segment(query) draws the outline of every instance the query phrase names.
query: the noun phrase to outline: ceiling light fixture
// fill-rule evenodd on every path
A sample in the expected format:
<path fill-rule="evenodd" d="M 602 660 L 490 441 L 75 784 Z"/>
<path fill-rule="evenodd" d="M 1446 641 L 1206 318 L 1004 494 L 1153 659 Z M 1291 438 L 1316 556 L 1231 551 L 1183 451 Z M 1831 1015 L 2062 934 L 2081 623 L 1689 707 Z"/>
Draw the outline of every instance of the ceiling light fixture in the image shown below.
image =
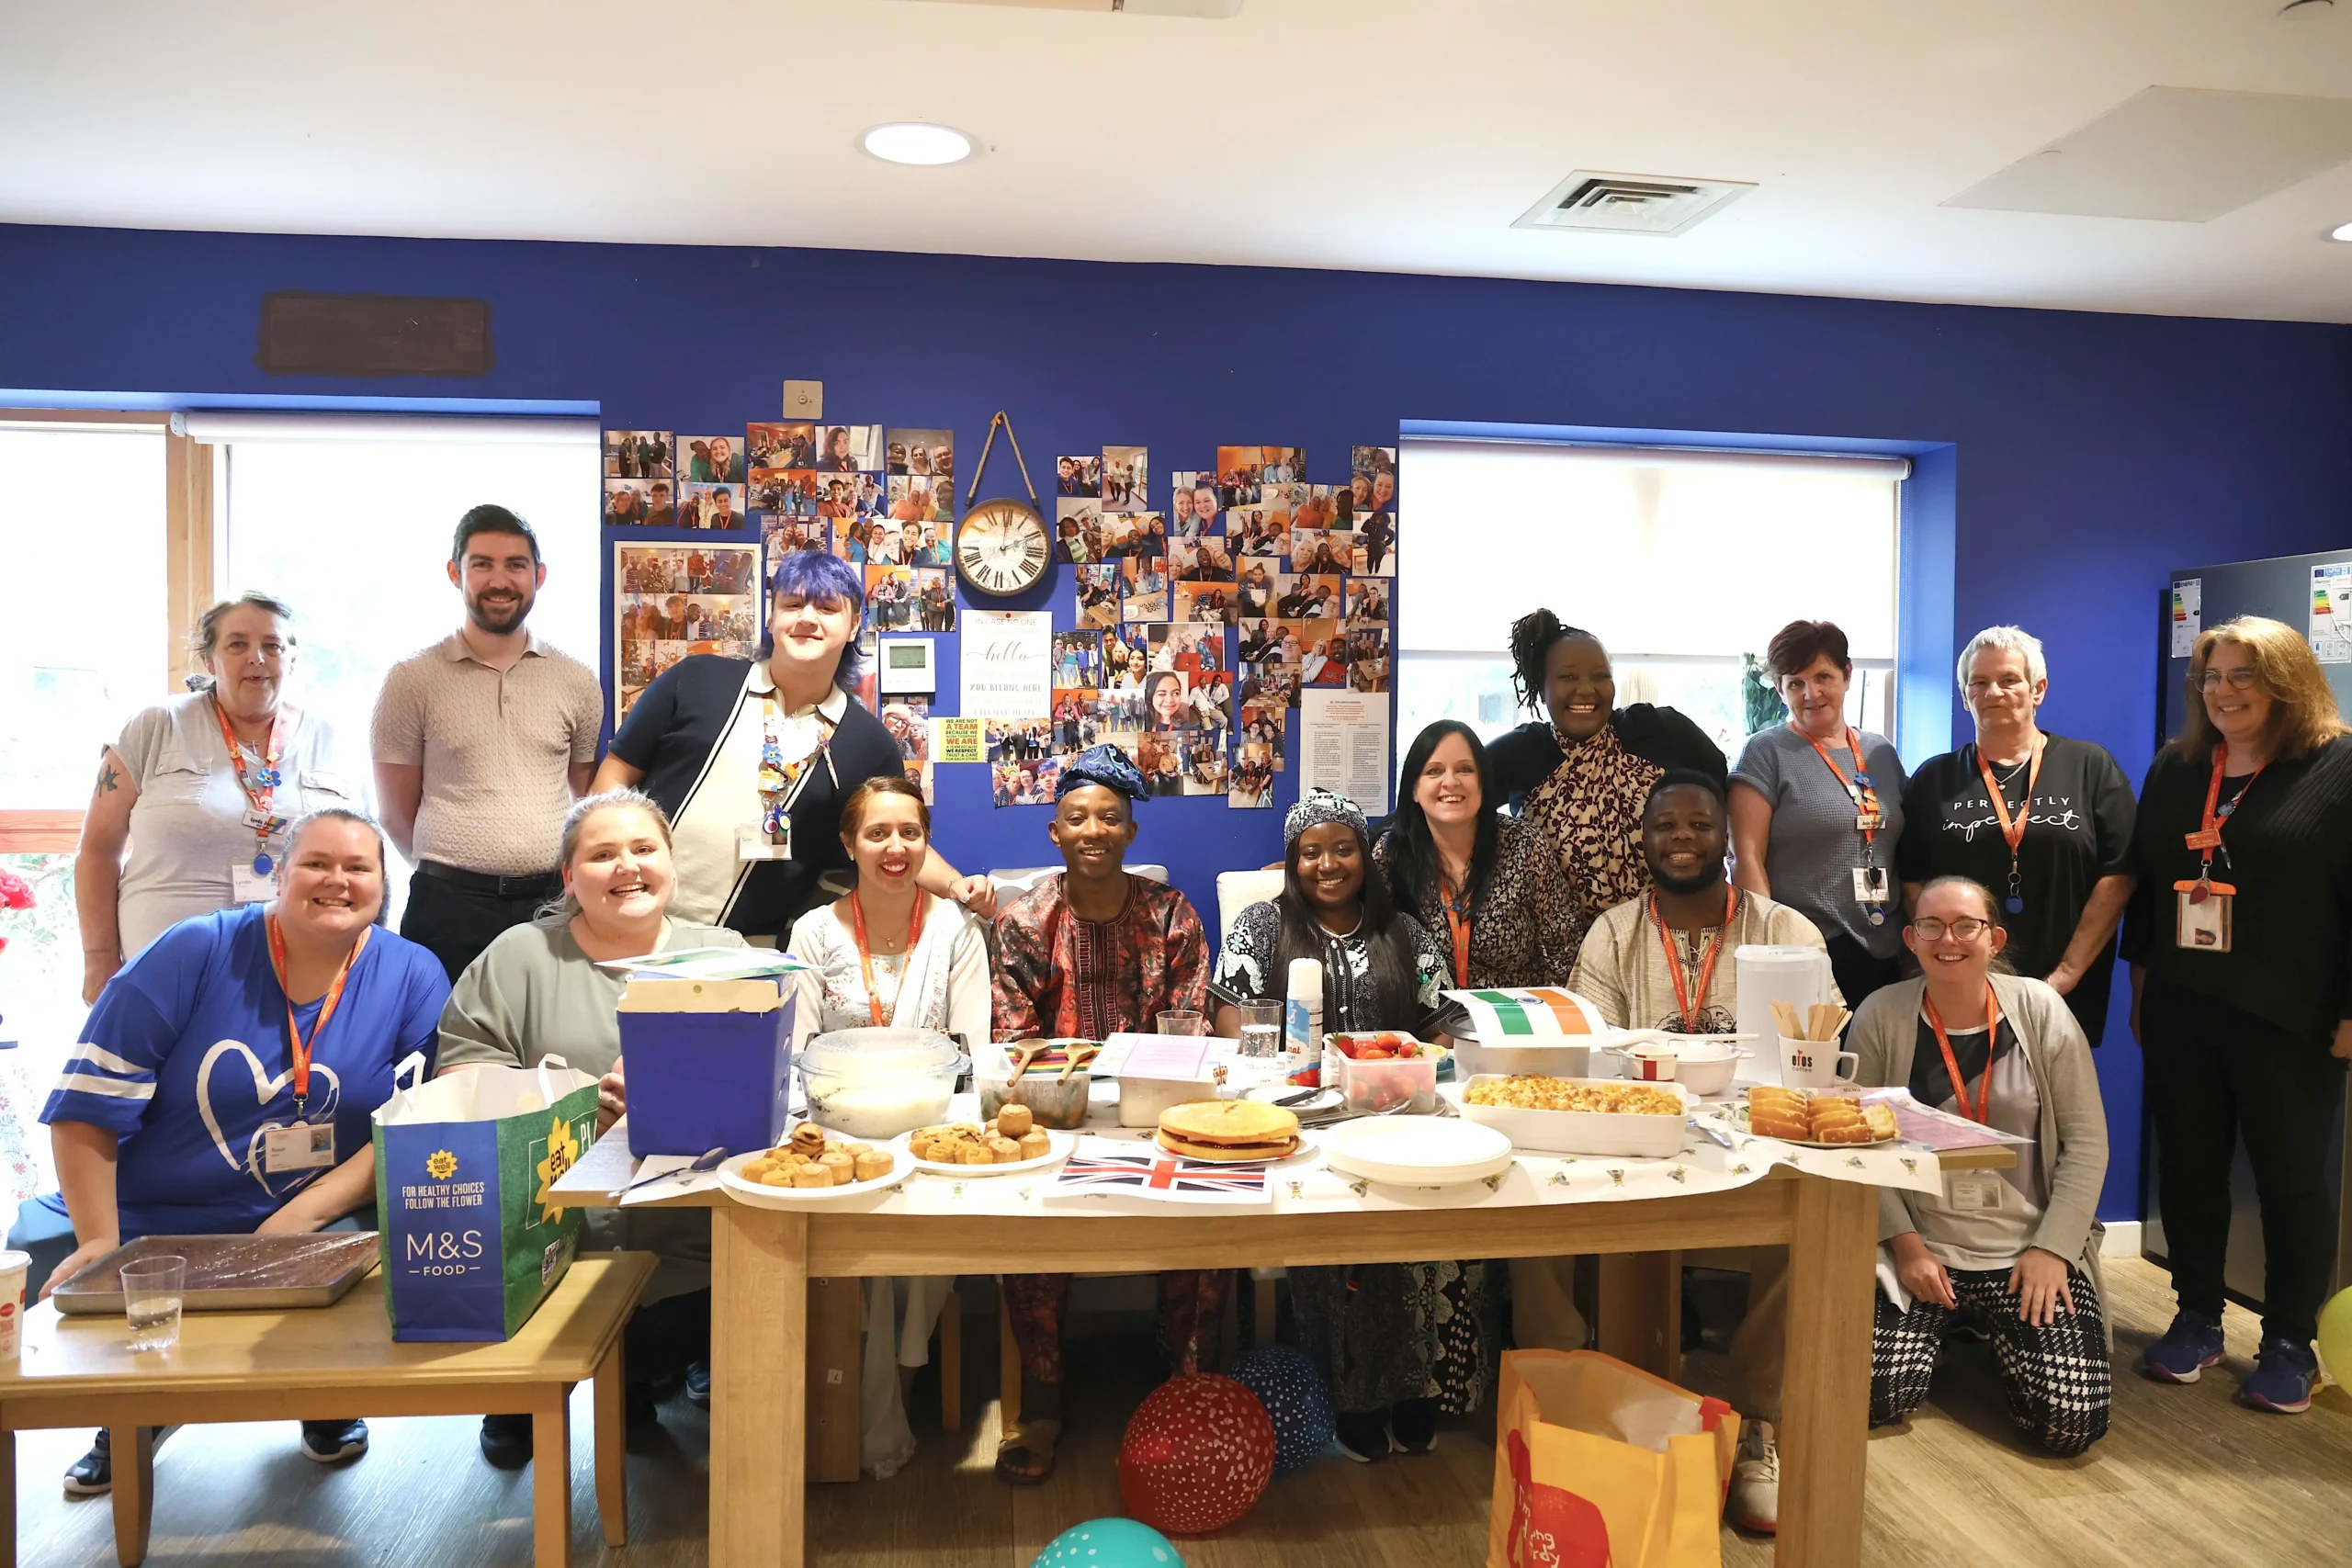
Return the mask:
<path fill-rule="evenodd" d="M 2332 231 L 2329 237 L 2333 240 L 2340 242 L 2352 243 L 2352 222 L 2347 222 L 2338 226 Z"/>
<path fill-rule="evenodd" d="M 900 164 L 929 166 L 950 164 L 969 159 L 978 149 L 974 138 L 947 126 L 925 122 L 891 122 L 870 128 L 862 136 L 863 150 L 878 159 Z"/>

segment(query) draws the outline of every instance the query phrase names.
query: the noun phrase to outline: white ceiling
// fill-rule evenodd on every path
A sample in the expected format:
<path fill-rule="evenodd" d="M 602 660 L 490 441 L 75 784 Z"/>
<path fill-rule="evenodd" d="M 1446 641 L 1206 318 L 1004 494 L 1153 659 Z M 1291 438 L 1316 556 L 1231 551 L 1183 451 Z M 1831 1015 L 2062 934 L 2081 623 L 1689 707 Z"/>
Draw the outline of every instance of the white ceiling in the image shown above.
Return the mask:
<path fill-rule="evenodd" d="M 2352 98 L 2352 0 L 2282 21 L 2276 0 L 1253 0 L 1231 21 L 1206 21 L 886 0 L 401 0 L 401 5 L 0 0 L 0 220 L 219 230 L 766 244 L 1411 271 L 2352 322 L 2352 246 L 2324 237 L 2352 216 L 2352 164 L 2338 165 L 2202 224 L 1969 209 L 1939 205 L 2154 85 Z M 1511 220 L 1573 168 L 1754 180 L 1760 187 L 1679 239 L 1514 231 Z M 975 132 L 991 150 L 946 170 L 888 167 L 854 150 L 865 126 L 902 117 L 939 119 Z"/>

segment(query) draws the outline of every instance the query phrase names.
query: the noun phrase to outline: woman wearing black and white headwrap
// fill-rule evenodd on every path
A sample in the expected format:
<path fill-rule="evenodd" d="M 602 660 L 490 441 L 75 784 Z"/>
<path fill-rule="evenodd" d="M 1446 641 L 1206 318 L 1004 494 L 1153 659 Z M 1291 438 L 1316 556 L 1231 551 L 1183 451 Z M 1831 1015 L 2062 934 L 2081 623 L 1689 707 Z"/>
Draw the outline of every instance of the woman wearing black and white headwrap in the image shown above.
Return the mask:
<path fill-rule="evenodd" d="M 1437 938 L 1395 905 L 1385 877 L 1371 874 L 1368 828 L 1362 810 L 1346 796 L 1310 787 L 1285 818 L 1284 887 L 1280 898 L 1244 908 L 1227 935 L 1215 979 L 1219 990 L 1252 1001 L 1283 1001 L 1291 960 L 1314 957 L 1325 966 L 1324 1022 L 1329 1030 L 1427 1032 L 1446 980 L 1447 962 Z M 1334 1391 L 1338 1437 L 1351 1457 L 1368 1463 L 1388 1452 L 1424 1452 L 1434 1438 L 1437 1416 L 1475 1410 L 1492 1378 L 1499 1346 L 1499 1313 L 1482 1262 L 1446 1262 L 1296 1268 L 1288 1271 L 1302 1343 L 1323 1362 Z M 1229 1003 L 1219 1008 L 1218 1033 L 1238 1034 L 1239 1010 Z"/>

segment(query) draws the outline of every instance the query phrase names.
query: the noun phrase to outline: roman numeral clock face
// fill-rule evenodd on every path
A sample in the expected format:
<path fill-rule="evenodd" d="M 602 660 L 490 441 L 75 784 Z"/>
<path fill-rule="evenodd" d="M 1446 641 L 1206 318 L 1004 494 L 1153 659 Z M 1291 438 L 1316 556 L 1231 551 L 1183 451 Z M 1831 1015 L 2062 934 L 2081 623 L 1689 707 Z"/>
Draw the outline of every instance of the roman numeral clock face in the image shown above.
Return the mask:
<path fill-rule="evenodd" d="M 970 592 L 992 597 L 1010 597 L 1023 592 L 1040 581 L 1050 564 L 1049 535 L 1041 515 L 1030 506 L 1012 499 L 997 499 L 981 502 L 967 514 L 956 532 L 956 557 L 958 575 Z"/>

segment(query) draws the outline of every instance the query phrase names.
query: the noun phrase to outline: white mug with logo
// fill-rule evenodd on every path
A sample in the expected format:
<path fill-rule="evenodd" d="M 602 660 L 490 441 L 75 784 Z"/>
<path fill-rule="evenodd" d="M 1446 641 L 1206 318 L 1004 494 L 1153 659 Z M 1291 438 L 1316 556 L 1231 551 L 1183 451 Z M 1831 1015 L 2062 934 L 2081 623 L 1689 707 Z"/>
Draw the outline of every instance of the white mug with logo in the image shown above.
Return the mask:
<path fill-rule="evenodd" d="M 1785 1087 L 1818 1089 L 1853 1081 L 1859 1070 L 1859 1057 L 1855 1053 L 1840 1051 L 1836 1041 L 1815 1041 L 1780 1036 L 1781 1083 Z"/>

